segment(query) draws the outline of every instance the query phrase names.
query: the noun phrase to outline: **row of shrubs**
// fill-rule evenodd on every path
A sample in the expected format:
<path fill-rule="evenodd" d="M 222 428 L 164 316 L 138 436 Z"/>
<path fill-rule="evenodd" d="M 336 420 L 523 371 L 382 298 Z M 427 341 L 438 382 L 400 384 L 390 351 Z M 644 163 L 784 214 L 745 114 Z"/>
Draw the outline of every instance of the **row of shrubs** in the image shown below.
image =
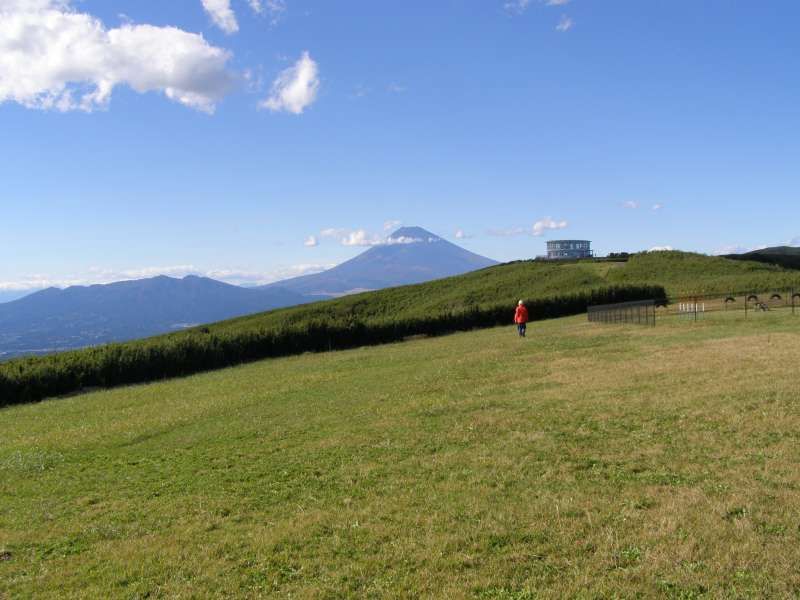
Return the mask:
<path fill-rule="evenodd" d="M 0 406 L 31 402 L 72 393 L 89 388 L 105 388 L 177 377 L 261 359 L 310 352 L 318 352 L 394 342 L 416 334 L 431 336 L 510 323 L 513 307 L 498 305 L 476 306 L 456 312 L 443 312 L 424 317 L 392 319 L 388 318 L 361 320 L 345 316 L 335 319 L 310 316 L 304 321 L 285 323 L 280 327 L 216 332 L 209 328 L 197 328 L 184 332 L 132 342 L 113 344 L 46 356 L 18 359 L 0 365 Z M 571 295 L 529 300 L 527 304 L 532 321 L 579 314 L 590 305 L 637 300 L 666 298 L 665 289 L 657 286 L 628 286 L 592 290 Z"/>

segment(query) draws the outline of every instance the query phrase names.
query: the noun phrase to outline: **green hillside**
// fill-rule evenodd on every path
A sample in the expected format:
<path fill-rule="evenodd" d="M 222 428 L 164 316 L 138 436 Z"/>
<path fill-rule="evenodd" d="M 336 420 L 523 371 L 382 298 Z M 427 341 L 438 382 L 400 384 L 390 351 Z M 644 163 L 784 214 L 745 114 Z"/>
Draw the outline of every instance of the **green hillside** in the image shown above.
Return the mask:
<path fill-rule="evenodd" d="M 746 321 L 720 313 L 698 324 L 667 318 L 655 328 L 598 326 L 580 317 L 540 322 L 523 341 L 508 327 L 354 350 L 271 360 L 186 378 L 0 410 L 0 598 L 292 597 L 299 598 L 714 598 L 794 597 L 800 587 L 798 405 L 793 364 L 800 349 L 797 319 L 776 311 Z"/>
<path fill-rule="evenodd" d="M 692 293 L 719 293 L 758 291 L 796 287 L 800 290 L 800 273 L 756 262 L 731 261 L 725 258 L 673 251 L 637 254 L 624 263 L 584 261 L 564 263 L 523 261 L 496 266 L 460 276 L 427 283 L 360 294 L 317 304 L 274 311 L 232 320 L 215 325 L 215 330 L 224 331 L 270 327 L 282 322 L 306 321 L 310 318 L 324 318 L 354 315 L 361 319 L 384 318 L 408 318 L 445 311 L 459 311 L 475 306 L 513 305 L 518 298 L 529 299 L 562 295 L 617 285 L 662 285 L 672 297 Z"/>
<path fill-rule="evenodd" d="M 718 294 L 722 295 L 732 292 L 755 292 L 795 288 L 800 289 L 800 273 L 773 265 L 750 261 L 736 261 L 721 257 L 713 257 L 697 254 L 673 251 L 640 254 L 635 256 L 623 267 L 609 272 L 609 282 L 619 284 L 636 284 L 644 282 L 657 283 L 664 286 L 670 295 L 675 297 L 685 294 Z"/>
<path fill-rule="evenodd" d="M 583 313 L 589 304 L 661 297 L 665 294 L 708 293 L 726 294 L 733 291 L 757 291 L 800 286 L 800 273 L 772 265 L 676 252 L 661 252 L 633 256 L 628 262 L 593 262 L 554 263 L 530 261 L 506 264 L 447 279 L 355 295 L 324 302 L 267 312 L 144 340 L 0 364 L 0 406 L 74 392 L 87 387 L 104 387 L 149 381 L 199 372 L 263 358 L 388 342 L 419 334 L 431 335 L 496 325 L 510 321 L 515 302 L 520 298 L 527 300 L 533 320 Z"/>

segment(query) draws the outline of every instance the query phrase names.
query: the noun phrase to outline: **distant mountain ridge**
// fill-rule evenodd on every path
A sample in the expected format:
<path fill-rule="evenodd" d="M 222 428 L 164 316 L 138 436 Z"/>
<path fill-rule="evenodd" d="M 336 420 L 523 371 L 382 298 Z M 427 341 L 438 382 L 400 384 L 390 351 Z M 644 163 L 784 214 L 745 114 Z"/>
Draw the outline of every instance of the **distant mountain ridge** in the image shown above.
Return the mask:
<path fill-rule="evenodd" d="M 182 279 L 159 276 L 154 278 L 119 282 L 105 285 L 75 286 L 64 289 L 49 288 L 14 301 L 0 304 L 0 357 L 29 353 L 41 353 L 150 336 L 191 326 L 302 303 L 307 300 L 299 294 L 277 287 L 266 290 L 247 289 L 203 277 L 189 276 Z"/>
<path fill-rule="evenodd" d="M 790 246 L 778 246 L 774 247 L 771 247 L 755 250 L 745 253 L 746 256 L 759 255 L 777 255 L 800 256 L 800 247 Z"/>
<path fill-rule="evenodd" d="M 76 286 L 64 289 L 50 288 L 7 303 L 0 303 L 0 359 L 23 354 L 38 354 L 151 336 L 184 328 L 361 291 L 418 283 L 461 274 L 498 263 L 463 249 L 422 228 L 406 227 L 398 230 L 386 239 L 353 259 L 322 273 L 283 281 L 265 286 L 245 288 L 197 276 L 176 279 L 164 276 L 102 285 Z"/>
<path fill-rule="evenodd" d="M 754 261 L 778 266 L 790 269 L 800 269 L 800 247 L 788 246 L 778 246 L 755 250 L 740 254 L 733 254 L 725 255 L 725 258 L 736 260 L 741 260 Z"/>
<path fill-rule="evenodd" d="M 497 262 L 464 249 L 420 227 L 404 227 L 397 230 L 381 243 L 372 247 L 354 258 L 324 272 L 295 278 L 264 286 L 264 290 L 277 286 L 311 297 L 335 297 L 358 291 L 374 290 L 403 285 L 414 284 L 457 275 L 498 264 Z"/>

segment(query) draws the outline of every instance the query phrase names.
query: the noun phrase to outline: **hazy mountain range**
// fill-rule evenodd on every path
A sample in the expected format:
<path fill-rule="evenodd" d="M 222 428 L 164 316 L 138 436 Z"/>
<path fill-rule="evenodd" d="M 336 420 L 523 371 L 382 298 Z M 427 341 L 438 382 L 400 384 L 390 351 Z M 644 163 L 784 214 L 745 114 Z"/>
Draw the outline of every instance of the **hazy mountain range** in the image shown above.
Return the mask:
<path fill-rule="evenodd" d="M 43 353 L 150 336 L 182 328 L 272 309 L 299 304 L 354 292 L 422 282 L 463 273 L 496 264 L 491 260 L 465 250 L 421 228 L 409 227 L 398 230 L 379 245 L 328 271 L 255 288 L 244 288 L 202 277 L 190 276 L 180 279 L 165 276 L 103 285 L 77 286 L 64 289 L 50 288 L 0 305 L 0 359 L 22 354 Z"/>
<path fill-rule="evenodd" d="M 0 356 L 30 353 L 39 353 L 148 336 L 190 326 L 304 302 L 302 295 L 278 288 L 267 290 L 247 289 L 206 278 L 191 276 L 180 279 L 161 276 L 148 279 L 119 282 L 106 285 L 76 286 L 63 289 L 50 288 L 0 306 Z"/>

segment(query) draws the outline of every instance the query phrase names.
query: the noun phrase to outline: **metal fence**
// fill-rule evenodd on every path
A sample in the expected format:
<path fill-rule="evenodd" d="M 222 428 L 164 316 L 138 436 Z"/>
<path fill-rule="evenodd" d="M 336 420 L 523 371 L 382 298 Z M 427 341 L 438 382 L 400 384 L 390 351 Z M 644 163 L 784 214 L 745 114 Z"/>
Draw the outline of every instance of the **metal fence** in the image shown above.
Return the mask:
<path fill-rule="evenodd" d="M 588 307 L 588 318 L 590 322 L 608 323 L 615 324 L 634 324 L 650 326 L 655 326 L 656 322 L 656 300 L 647 300 L 645 301 L 636 301 L 612 304 L 592 306 Z"/>
<path fill-rule="evenodd" d="M 696 321 L 703 320 L 708 313 L 728 313 L 731 318 L 754 318 L 769 314 L 788 314 L 800 316 L 800 292 L 796 288 L 779 290 L 752 292 L 738 292 L 726 294 L 695 294 L 668 298 L 666 302 L 651 300 L 592 306 L 588 307 L 588 318 L 590 322 L 617 324 L 634 324 L 655 326 L 656 318 L 675 317 L 685 320 Z"/>
<path fill-rule="evenodd" d="M 700 295 L 686 295 L 675 298 L 670 298 L 669 304 L 663 311 L 663 316 L 677 316 L 692 320 L 701 320 L 707 313 L 720 312 L 730 313 L 734 316 L 740 313 L 745 319 L 755 314 L 771 313 L 775 311 L 796 314 L 800 314 L 800 293 L 794 289 L 781 289 L 777 290 L 754 292 L 733 292 L 726 294 Z"/>

